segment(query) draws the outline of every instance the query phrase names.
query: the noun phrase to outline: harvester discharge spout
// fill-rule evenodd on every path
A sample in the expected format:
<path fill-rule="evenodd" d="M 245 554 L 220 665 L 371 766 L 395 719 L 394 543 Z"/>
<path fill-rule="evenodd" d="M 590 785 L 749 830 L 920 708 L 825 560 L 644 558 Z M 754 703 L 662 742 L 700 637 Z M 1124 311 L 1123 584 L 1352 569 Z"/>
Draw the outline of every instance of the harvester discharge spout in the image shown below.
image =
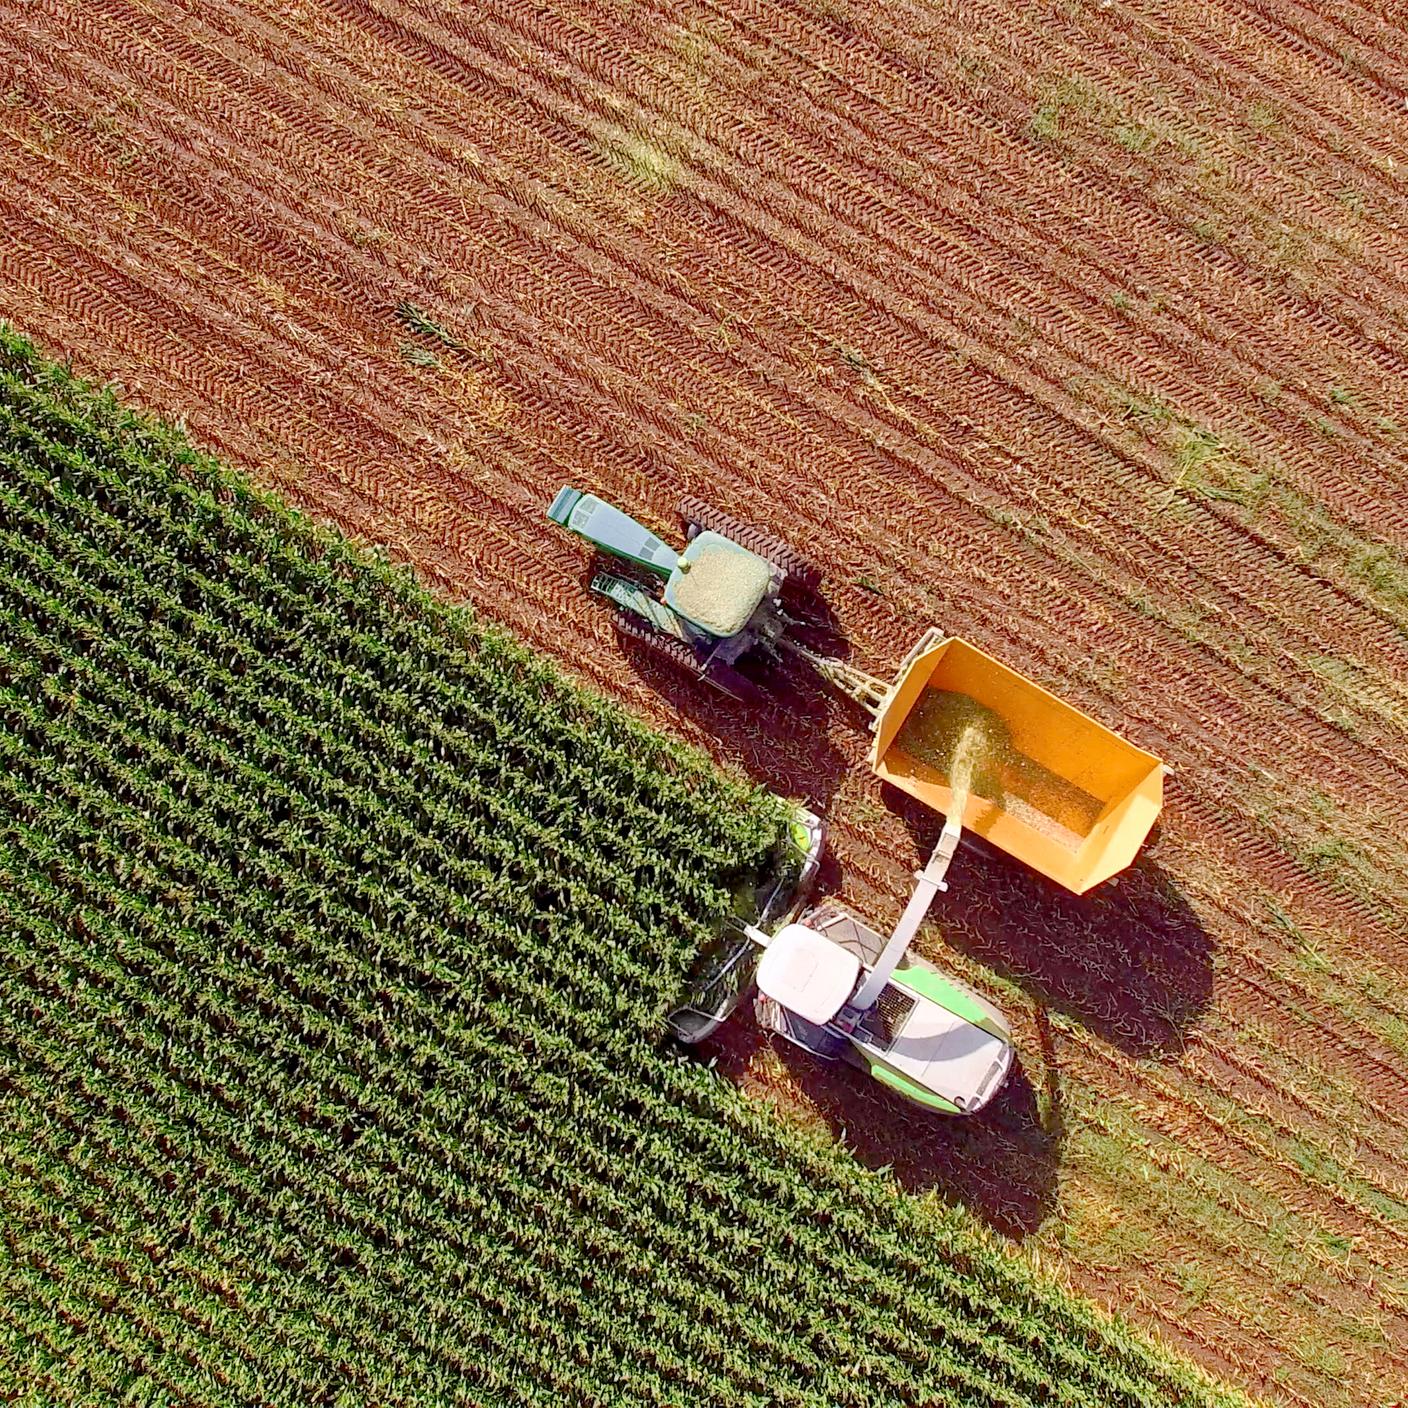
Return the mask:
<path fill-rule="evenodd" d="M 850 1018 L 852 1025 L 872 1007 L 884 991 L 895 970 L 904 959 L 937 893 L 948 888 L 945 876 L 956 852 L 962 833 L 961 823 L 954 817 L 949 816 L 925 867 L 915 875 L 916 886 L 899 921 L 866 980 L 848 1004 L 850 1012 L 842 1015 Z"/>

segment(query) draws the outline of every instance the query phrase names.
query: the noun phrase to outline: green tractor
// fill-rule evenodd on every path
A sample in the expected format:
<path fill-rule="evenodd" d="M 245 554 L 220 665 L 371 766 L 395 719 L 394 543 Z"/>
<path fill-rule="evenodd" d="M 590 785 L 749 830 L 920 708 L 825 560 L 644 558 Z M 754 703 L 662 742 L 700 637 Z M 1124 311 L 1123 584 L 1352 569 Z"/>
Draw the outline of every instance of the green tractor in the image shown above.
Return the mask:
<path fill-rule="evenodd" d="M 565 486 L 554 497 L 547 517 L 588 541 L 603 553 L 629 565 L 628 572 L 598 571 L 589 587 L 614 605 L 616 630 L 742 703 L 755 701 L 759 686 L 738 667 L 746 657 L 764 663 L 779 661 L 783 639 L 802 619 L 783 606 L 815 592 L 821 574 L 781 541 L 691 498 L 680 504 L 687 546 L 678 552 L 633 518 L 596 496 Z"/>

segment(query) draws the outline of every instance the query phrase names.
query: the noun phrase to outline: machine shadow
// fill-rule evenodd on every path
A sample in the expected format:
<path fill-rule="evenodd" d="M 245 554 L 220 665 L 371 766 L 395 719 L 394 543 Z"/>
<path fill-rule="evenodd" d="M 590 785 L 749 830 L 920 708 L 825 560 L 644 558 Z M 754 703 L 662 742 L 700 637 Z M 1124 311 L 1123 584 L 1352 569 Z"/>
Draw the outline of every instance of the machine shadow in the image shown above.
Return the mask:
<path fill-rule="evenodd" d="M 979 838 L 966 836 L 949 876 L 950 887 L 932 911 L 948 942 L 1019 985 L 1040 1003 L 1071 1018 L 1128 1054 L 1147 1056 L 1181 1050 L 1183 1031 L 1201 1015 L 1211 1000 L 1215 944 L 1175 884 L 1152 857 L 1158 829 L 1132 867 L 1082 897 L 1065 892 Z M 917 863 L 922 865 L 937 839 L 943 820 L 904 793 L 885 785 L 885 803 L 903 817 L 914 841 Z"/>
<path fill-rule="evenodd" d="M 818 1117 L 859 1163 L 875 1171 L 886 1171 L 910 1194 L 934 1193 L 950 1203 L 961 1203 L 1001 1233 L 1018 1240 L 1036 1231 L 1054 1209 L 1062 1137 L 1059 1101 L 1041 1100 L 1019 1057 L 1003 1087 L 986 1108 L 971 1117 L 947 1117 L 912 1105 L 846 1063 L 828 1063 L 753 1025 L 745 1009 L 719 1033 L 709 1049 L 717 1052 L 717 1068 L 745 1090 L 758 1089 L 782 1104 L 799 1108 L 805 1117 Z M 780 1075 L 762 1073 L 779 1065 L 760 1059 L 769 1046 L 780 1062 Z"/>
<path fill-rule="evenodd" d="M 827 737 L 833 710 L 839 707 L 833 700 L 801 694 L 788 694 L 745 705 L 727 697 L 653 653 L 649 647 L 633 641 L 620 642 L 624 661 L 654 692 L 707 733 L 724 757 L 738 765 L 753 781 L 782 796 L 801 799 L 824 814 L 852 763 Z"/>
<path fill-rule="evenodd" d="M 790 584 L 784 586 L 782 595 L 785 609 L 794 622 L 792 635 L 799 643 L 815 653 L 843 661 L 850 660 L 851 647 L 829 602 L 818 589 L 790 589 Z M 814 678 L 811 687 L 825 689 L 825 682 Z"/>
<path fill-rule="evenodd" d="M 763 688 L 761 701 L 742 705 L 668 660 L 646 642 L 617 635 L 617 647 L 627 665 L 655 693 L 710 736 L 715 746 L 757 783 L 784 797 L 803 799 L 812 807 L 825 813 L 852 763 L 829 739 L 833 721 L 851 705 L 826 687 L 804 660 L 794 657 L 760 672 L 751 666 L 745 672 Z M 842 659 L 850 652 L 830 609 L 818 595 L 808 592 L 795 609 L 806 614 L 806 623 L 796 634 L 808 648 Z M 594 558 L 583 584 L 603 565 L 620 570 L 604 557 Z"/>

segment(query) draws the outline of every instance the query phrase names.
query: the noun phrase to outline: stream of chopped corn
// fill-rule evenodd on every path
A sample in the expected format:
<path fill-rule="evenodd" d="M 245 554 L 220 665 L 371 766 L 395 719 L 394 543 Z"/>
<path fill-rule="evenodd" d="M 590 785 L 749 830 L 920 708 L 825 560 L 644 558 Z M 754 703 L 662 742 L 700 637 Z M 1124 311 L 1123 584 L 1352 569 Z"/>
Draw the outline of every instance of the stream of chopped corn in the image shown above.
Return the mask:
<path fill-rule="evenodd" d="M 1077 849 L 1103 810 L 1102 801 L 1014 747 L 1008 725 L 996 711 L 959 692 L 927 689 L 898 732 L 894 745 L 909 758 L 940 775 L 953 795 L 949 815 L 960 817 L 971 796 L 983 800 L 1069 849 Z"/>

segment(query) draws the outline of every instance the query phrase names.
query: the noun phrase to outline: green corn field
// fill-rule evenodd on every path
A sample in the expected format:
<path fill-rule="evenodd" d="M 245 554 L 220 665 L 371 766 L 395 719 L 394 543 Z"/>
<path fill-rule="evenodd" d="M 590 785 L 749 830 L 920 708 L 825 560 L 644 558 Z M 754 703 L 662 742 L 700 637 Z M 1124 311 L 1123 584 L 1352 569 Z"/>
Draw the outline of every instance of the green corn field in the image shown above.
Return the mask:
<path fill-rule="evenodd" d="M 385 565 L 253 490 L 169 429 L 84 386 L 5 330 L 0 359 L 0 1399 L 21 1404 L 245 1405 L 634 1404 L 707 1405 L 1232 1405 L 1244 1400 L 1036 1277 L 958 1210 L 919 1200 L 787 1127 L 663 1037 L 662 1019 L 692 960 L 778 841 L 781 807 L 643 728 Z"/>

